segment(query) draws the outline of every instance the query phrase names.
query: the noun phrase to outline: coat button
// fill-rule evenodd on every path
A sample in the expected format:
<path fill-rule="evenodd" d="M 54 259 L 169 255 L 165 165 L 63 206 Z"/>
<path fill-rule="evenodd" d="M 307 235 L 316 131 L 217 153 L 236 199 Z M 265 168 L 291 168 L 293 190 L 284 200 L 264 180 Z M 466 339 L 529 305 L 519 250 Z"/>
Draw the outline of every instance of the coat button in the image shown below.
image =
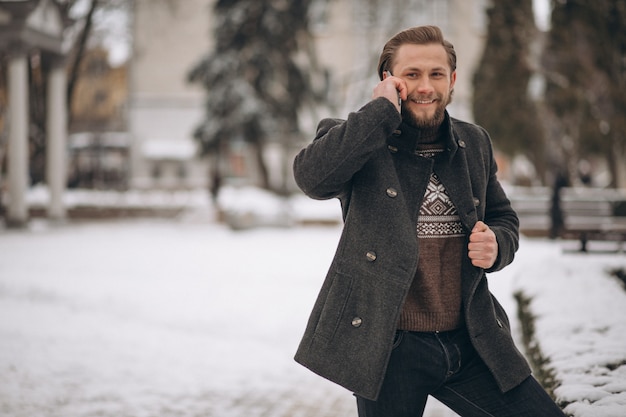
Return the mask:
<path fill-rule="evenodd" d="M 395 137 L 401 136 L 402 132 L 401 130 L 397 129 L 395 130 L 394 130 L 392 134 L 394 135 L 392 136 L 397 136 Z"/>
<path fill-rule="evenodd" d="M 392 188 L 388 188 L 386 191 L 386 193 L 389 197 L 393 198 L 397 197 L 398 193 L 396 189 Z"/>
<path fill-rule="evenodd" d="M 478 198 L 474 197 L 473 200 L 474 207 L 475 205 L 476 207 L 480 205 L 480 200 Z"/>
<path fill-rule="evenodd" d="M 459 140 L 458 145 L 460 146 L 458 147 L 465 148 L 466 146 L 466 142 L 463 140 Z"/>
<path fill-rule="evenodd" d="M 354 317 L 351 322 L 352 326 L 357 328 L 361 326 L 362 324 L 362 318 L 358 317 Z"/>
<path fill-rule="evenodd" d="M 388 150 L 392 153 L 396 153 L 398 152 L 398 148 L 397 147 L 392 145 L 388 145 Z"/>
<path fill-rule="evenodd" d="M 377 258 L 377 257 L 376 253 L 372 251 L 368 251 L 366 254 L 366 257 L 368 261 L 372 262 L 376 260 Z"/>

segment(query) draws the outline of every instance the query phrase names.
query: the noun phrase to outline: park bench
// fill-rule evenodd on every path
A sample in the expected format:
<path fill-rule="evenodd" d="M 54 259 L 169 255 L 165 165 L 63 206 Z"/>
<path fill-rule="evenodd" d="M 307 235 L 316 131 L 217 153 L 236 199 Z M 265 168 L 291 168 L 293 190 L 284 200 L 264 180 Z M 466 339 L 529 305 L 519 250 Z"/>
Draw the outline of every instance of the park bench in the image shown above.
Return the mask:
<path fill-rule="evenodd" d="M 626 193 L 616 190 L 572 187 L 562 189 L 560 193 L 560 205 L 563 221 L 558 237 L 565 239 L 575 239 L 580 241 L 580 250 L 584 252 L 588 251 L 588 241 L 616 241 L 618 245 L 618 250 L 622 250 L 626 239 Z M 551 223 L 552 191 L 547 188 L 531 188 L 527 189 L 515 188 L 510 195 L 513 206 L 520 218 L 520 229 L 522 233 L 531 236 L 544 236 L 550 233 Z"/>
<path fill-rule="evenodd" d="M 587 252 L 587 242 L 591 240 L 608 241 L 619 241 L 619 248 L 623 249 L 623 244 L 626 240 L 626 196 L 617 192 L 605 190 L 607 192 L 594 192 L 585 194 L 585 189 L 580 190 L 574 189 L 564 189 L 561 199 L 561 207 L 564 219 L 564 227 L 561 234 L 562 238 L 577 238 L 581 243 L 580 251 Z"/>

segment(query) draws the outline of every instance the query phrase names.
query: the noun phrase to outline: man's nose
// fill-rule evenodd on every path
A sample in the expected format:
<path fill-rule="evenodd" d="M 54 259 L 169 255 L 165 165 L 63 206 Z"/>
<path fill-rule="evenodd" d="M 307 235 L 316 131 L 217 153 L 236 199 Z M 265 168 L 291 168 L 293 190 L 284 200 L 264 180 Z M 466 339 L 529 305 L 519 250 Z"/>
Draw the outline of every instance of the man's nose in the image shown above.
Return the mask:
<path fill-rule="evenodd" d="M 416 88 L 417 92 L 421 94 L 424 93 L 429 93 L 433 91 L 433 87 L 431 81 L 428 77 L 419 77 L 421 78 L 417 81 L 417 85 Z"/>

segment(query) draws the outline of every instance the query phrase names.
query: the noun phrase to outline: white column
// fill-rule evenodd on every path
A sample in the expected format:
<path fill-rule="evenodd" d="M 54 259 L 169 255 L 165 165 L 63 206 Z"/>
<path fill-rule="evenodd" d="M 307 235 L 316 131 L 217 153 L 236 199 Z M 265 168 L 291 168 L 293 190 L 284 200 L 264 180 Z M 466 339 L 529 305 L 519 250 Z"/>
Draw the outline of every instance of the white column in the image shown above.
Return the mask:
<path fill-rule="evenodd" d="M 28 104 L 28 76 L 27 55 L 25 51 L 16 49 L 10 52 L 8 67 L 8 87 L 9 127 L 8 175 L 8 184 L 9 198 L 6 222 L 8 227 L 24 227 L 28 220 L 28 208 L 26 198 L 29 179 L 28 130 L 29 111 Z"/>
<path fill-rule="evenodd" d="M 67 133 L 66 74 L 62 59 L 55 58 L 49 73 L 47 99 L 47 138 L 46 161 L 46 179 L 50 195 L 48 210 L 48 217 L 52 220 L 63 220 L 66 216 L 66 210 L 63 199 L 67 178 Z"/>

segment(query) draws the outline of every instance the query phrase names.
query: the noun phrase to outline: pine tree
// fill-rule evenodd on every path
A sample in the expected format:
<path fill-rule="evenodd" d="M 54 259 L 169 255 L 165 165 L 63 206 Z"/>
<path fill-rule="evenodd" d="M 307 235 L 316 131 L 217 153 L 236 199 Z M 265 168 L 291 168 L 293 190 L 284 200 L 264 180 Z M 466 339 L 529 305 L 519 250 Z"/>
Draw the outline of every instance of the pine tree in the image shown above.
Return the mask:
<path fill-rule="evenodd" d="M 254 149 L 259 170 L 260 186 L 270 188 L 267 168 L 263 156 L 264 145 L 271 139 L 280 140 L 286 136 L 295 136 L 298 131 L 298 113 L 303 106 L 315 98 L 311 84 L 310 71 L 314 70 L 314 59 L 308 51 L 312 51 L 307 17 L 310 0 L 291 1 L 283 0 L 218 0 L 214 7 L 215 22 L 219 22 L 214 29 L 214 48 L 189 74 L 190 81 L 202 83 L 207 92 L 205 120 L 196 130 L 195 136 L 201 145 L 204 154 L 215 154 L 218 161 L 222 152 L 227 152 L 227 144 L 236 141 L 245 142 Z M 216 162 L 213 174 L 213 195 L 219 190 L 221 176 Z"/>
<path fill-rule="evenodd" d="M 575 176 L 578 161 L 595 155 L 606 159 L 610 174 L 610 186 L 618 186 L 620 171 L 626 164 L 626 119 L 623 114 L 626 109 L 626 0 L 568 0 L 553 2 L 551 27 L 543 61 L 547 76 L 546 103 L 551 116 L 552 126 L 551 147 L 562 150 L 570 176 Z"/>
<path fill-rule="evenodd" d="M 532 0 L 498 0 L 487 11 L 489 20 L 485 48 L 474 78 L 473 112 L 476 122 L 486 128 L 490 133 L 497 148 L 508 156 L 525 155 L 534 165 L 540 177 L 544 175 L 544 138 L 536 107 L 529 94 L 529 83 L 533 73 L 531 47 L 535 45 L 537 32 L 532 9 Z"/>

